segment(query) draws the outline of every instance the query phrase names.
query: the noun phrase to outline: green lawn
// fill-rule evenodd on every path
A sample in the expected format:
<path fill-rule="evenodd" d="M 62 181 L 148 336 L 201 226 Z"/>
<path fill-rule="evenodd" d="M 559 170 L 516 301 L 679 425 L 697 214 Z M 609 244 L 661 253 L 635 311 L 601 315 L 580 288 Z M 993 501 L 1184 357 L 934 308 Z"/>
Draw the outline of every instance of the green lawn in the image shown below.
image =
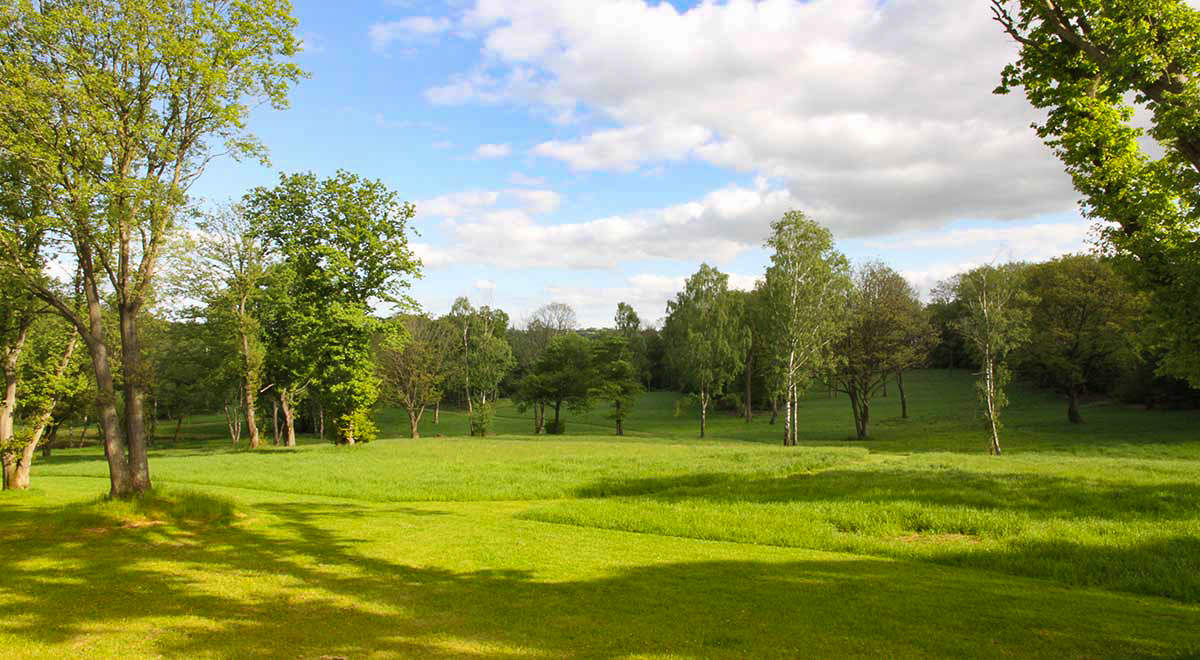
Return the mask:
<path fill-rule="evenodd" d="M 675 417 L 672 394 L 646 395 L 622 439 L 612 437 L 602 410 L 568 417 L 569 436 L 463 438 L 464 416 L 444 410 L 439 426 L 426 419 L 421 440 L 407 440 L 403 414 L 387 410 L 379 416 L 384 439 L 366 446 L 340 449 L 307 439 L 297 450 L 232 451 L 214 417 L 187 425 L 179 447 L 162 439 L 150 463 L 161 494 L 140 503 L 103 502 L 107 470 L 98 449 L 61 450 L 35 466 L 33 491 L 0 497 L 0 642 L 9 657 L 546 657 L 930 657 L 1191 657 L 1200 652 L 1200 415 L 1095 404 L 1085 407 L 1086 426 L 1069 426 L 1061 400 L 1020 387 L 1013 393 L 1003 457 L 987 457 L 967 373 L 928 372 L 908 376 L 913 419 L 900 421 L 896 395 L 876 402 L 871 441 L 853 442 L 848 402 L 815 395 L 803 404 L 801 448 L 776 446 L 782 432 L 762 415 L 752 425 L 727 414 L 712 420 L 709 441 L 696 441 L 694 412 Z M 531 420 L 502 406 L 497 423 L 500 433 L 527 433 Z"/>

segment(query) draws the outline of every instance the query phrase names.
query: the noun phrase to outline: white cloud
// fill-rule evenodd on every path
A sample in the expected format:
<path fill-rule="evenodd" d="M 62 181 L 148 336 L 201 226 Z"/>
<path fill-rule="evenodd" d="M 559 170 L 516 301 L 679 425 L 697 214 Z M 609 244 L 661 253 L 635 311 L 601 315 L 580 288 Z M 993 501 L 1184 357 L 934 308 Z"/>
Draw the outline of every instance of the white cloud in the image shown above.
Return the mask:
<path fill-rule="evenodd" d="M 452 22 L 445 17 L 414 16 L 399 20 L 375 23 L 368 28 L 368 35 L 372 49 L 377 52 L 386 51 L 389 46 L 398 41 L 431 37 L 447 31 L 452 27 Z"/>
<path fill-rule="evenodd" d="M 992 95 L 1002 67 L 1014 58 L 1015 46 L 991 20 L 986 5 L 955 0 L 733 0 L 703 3 L 682 13 L 666 2 L 612 0 L 566 3 L 556 0 L 476 0 L 462 24 L 483 38 L 480 67 L 426 93 L 436 103 L 512 103 L 529 105 L 561 121 L 594 112 L 608 127 L 537 144 L 533 153 L 565 162 L 574 169 L 627 171 L 663 162 L 694 159 L 783 181 L 799 206 L 843 236 L 877 234 L 938 225 L 954 219 L 1012 219 L 1073 209 L 1075 196 L 1061 166 L 1027 126 L 1037 117 L 1019 93 L 1004 97 Z"/>
<path fill-rule="evenodd" d="M 491 280 L 479 279 L 474 282 L 474 287 L 477 289 L 487 291 L 493 291 L 496 287 L 496 282 Z"/>
<path fill-rule="evenodd" d="M 544 186 L 546 182 L 544 178 L 530 176 L 520 172 L 513 172 L 508 179 L 510 184 L 520 186 Z"/>
<path fill-rule="evenodd" d="M 417 204 L 418 211 L 445 218 L 451 241 L 429 263 L 469 263 L 510 268 L 549 267 L 583 269 L 607 269 L 631 262 L 655 260 L 727 262 L 761 243 L 769 231 L 769 223 L 797 204 L 787 189 L 771 188 L 766 180 L 759 180 L 754 188 L 732 186 L 713 191 L 698 200 L 668 207 L 571 223 L 552 224 L 535 220 L 534 216 L 552 213 L 562 201 L 553 191 L 511 190 L 491 193 L 477 192 L 449 195 Z"/>
<path fill-rule="evenodd" d="M 614 313 L 618 302 L 626 302 L 633 307 L 644 324 L 654 324 L 665 316 L 666 303 L 684 287 L 687 275 L 672 276 L 659 274 L 642 273 L 630 276 L 620 285 L 605 287 L 554 285 L 546 287 L 544 291 L 544 299 L 564 302 L 574 307 L 581 324 L 586 327 L 611 327 Z M 731 288 L 747 290 L 753 287 L 757 276 L 734 273 L 729 273 Z"/>
<path fill-rule="evenodd" d="M 510 155 L 512 151 L 511 146 L 507 144 L 482 144 L 476 149 L 475 153 L 476 157 L 489 159 L 506 157 Z"/>

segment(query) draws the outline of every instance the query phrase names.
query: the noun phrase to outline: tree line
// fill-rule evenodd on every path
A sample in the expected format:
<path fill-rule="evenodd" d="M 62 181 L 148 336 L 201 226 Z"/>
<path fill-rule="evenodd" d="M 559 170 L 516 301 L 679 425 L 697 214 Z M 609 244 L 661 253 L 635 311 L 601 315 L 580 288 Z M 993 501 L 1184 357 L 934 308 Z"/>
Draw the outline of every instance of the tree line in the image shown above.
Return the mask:
<path fill-rule="evenodd" d="M 752 292 L 729 290 L 727 276 L 704 264 L 668 304 L 662 327 L 648 328 L 623 304 L 609 332 L 578 331 L 566 306 L 548 305 L 521 328 L 510 328 L 507 313 L 461 300 L 440 320 L 422 316 L 404 291 L 421 267 L 407 243 L 415 209 L 381 183 L 345 171 L 323 179 L 308 173 L 282 174 L 277 186 L 254 189 L 229 208 L 200 210 L 187 192 L 219 153 L 266 161 L 266 148 L 245 129 L 252 103 L 284 109 L 290 89 L 306 75 L 293 61 L 300 42 L 286 1 L 56 0 L 0 4 L 0 346 L 5 390 L 0 415 L 0 451 L 5 487 L 27 487 L 33 455 L 68 422 L 96 423 L 108 463 L 112 497 L 129 497 L 152 487 L 147 450 L 158 422 L 222 409 L 233 440 L 257 448 L 268 416 L 274 442 L 293 445 L 299 427 L 350 445 L 376 436 L 371 410 L 382 400 L 406 407 L 414 434 L 425 410 L 449 398 L 465 406 L 472 433 L 487 433 L 497 398 L 509 396 L 531 416 L 533 432 L 563 432 L 562 412 L 602 403 L 611 408 L 616 433 L 644 388 L 678 388 L 698 410 L 702 436 L 711 410 L 730 407 L 749 419 L 768 404 L 787 444 L 797 444 L 799 402 L 814 387 L 846 394 L 858 438 L 869 436 L 872 400 L 894 382 L 907 415 L 904 370 L 923 365 L 973 368 L 978 373 L 979 406 L 992 453 L 998 453 L 1006 385 L 1015 374 L 1062 392 L 1070 421 L 1082 422 L 1081 397 L 1096 392 L 1156 404 L 1194 401 L 1200 373 L 1197 309 L 1200 189 L 1200 87 L 1194 84 L 1200 58 L 1200 14 L 1181 0 L 1058 3 L 992 0 L 993 18 L 1021 46 L 1017 60 L 1003 71 L 998 94 L 1019 88 L 1047 118 L 1035 128 L 1071 175 L 1087 216 L 1103 223 L 1102 254 L 1065 256 L 1047 263 L 983 266 L 941 284 L 925 305 L 902 276 L 882 263 L 852 265 L 834 249 L 830 232 L 796 211 L 772 224 L 770 265 Z M 1151 128 L 1133 126 L 1134 103 L 1150 111 Z M 1143 150 L 1144 136 L 1157 140 L 1160 150 Z"/>

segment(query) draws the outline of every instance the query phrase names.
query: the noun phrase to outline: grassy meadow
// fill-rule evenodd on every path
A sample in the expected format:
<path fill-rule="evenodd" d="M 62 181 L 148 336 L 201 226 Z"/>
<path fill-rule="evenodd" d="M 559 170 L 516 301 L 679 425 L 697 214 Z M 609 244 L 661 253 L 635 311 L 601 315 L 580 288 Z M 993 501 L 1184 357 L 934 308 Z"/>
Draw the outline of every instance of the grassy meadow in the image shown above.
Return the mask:
<path fill-rule="evenodd" d="M 568 435 L 533 437 L 529 417 L 501 405 L 493 438 L 466 438 L 463 414 L 444 410 L 436 426 L 427 412 L 420 440 L 409 440 L 402 410 L 380 413 L 381 441 L 358 447 L 333 447 L 307 437 L 298 449 L 232 450 L 216 417 L 191 420 L 177 445 L 164 424 L 150 463 L 159 491 L 140 502 L 106 502 L 107 469 L 98 447 L 62 450 L 34 465 L 34 490 L 0 497 L 0 645 L 17 657 L 565 657 L 1194 657 L 1200 653 L 1200 413 L 1144 410 L 1096 401 L 1084 407 L 1085 425 L 1069 425 L 1063 400 L 1015 385 L 1003 435 L 1004 457 L 988 457 L 969 373 L 930 371 L 906 375 L 911 419 L 901 420 L 896 392 L 873 403 L 872 439 L 854 442 L 848 402 L 815 391 L 801 406 L 801 447 L 781 447 L 782 429 L 762 413 L 750 424 L 728 413 L 711 416 L 708 440 L 697 440 L 697 411 L 675 412 L 675 394 L 646 394 L 618 439 L 602 409 L 568 417 Z"/>

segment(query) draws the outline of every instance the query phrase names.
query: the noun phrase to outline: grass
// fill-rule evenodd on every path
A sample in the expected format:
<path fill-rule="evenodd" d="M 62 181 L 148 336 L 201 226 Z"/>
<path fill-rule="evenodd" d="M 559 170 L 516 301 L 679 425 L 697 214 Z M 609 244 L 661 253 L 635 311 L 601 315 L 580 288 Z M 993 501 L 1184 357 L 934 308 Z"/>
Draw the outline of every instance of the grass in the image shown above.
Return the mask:
<path fill-rule="evenodd" d="M 1002 458 L 984 456 L 967 373 L 928 372 L 909 375 L 913 420 L 899 420 L 895 396 L 877 402 L 872 440 L 852 443 L 848 403 L 814 396 L 802 405 L 803 447 L 775 446 L 781 431 L 762 417 L 750 425 L 728 414 L 711 420 L 711 440 L 697 441 L 693 415 L 674 416 L 671 394 L 647 394 L 622 439 L 609 436 L 602 411 L 569 418 L 567 437 L 437 437 L 465 421 L 451 410 L 417 442 L 400 437 L 407 424 L 394 410 L 379 415 L 386 439 L 364 447 L 338 448 L 308 440 L 295 450 L 232 451 L 211 418 L 188 424 L 181 444 L 161 443 L 150 463 L 160 491 L 134 503 L 97 500 L 107 478 L 98 449 L 62 450 L 35 465 L 33 492 L 0 496 L 0 646 L 30 657 L 564 657 L 943 657 L 1190 657 L 1200 647 L 1200 415 L 1093 404 L 1083 428 L 1068 425 L 1063 403 L 1037 390 L 1015 390 Z M 499 430 L 526 433 L 529 421 L 502 406 Z"/>

